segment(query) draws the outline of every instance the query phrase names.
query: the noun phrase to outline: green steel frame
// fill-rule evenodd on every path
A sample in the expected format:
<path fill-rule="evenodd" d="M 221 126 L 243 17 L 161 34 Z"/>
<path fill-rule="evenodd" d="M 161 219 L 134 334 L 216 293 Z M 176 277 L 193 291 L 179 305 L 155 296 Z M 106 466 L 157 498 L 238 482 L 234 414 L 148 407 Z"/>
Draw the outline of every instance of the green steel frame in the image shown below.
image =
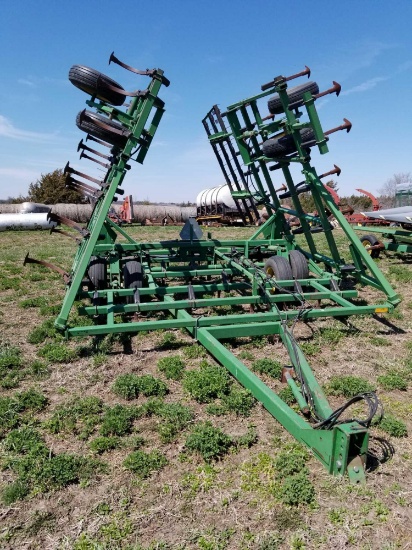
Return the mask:
<path fill-rule="evenodd" d="M 75 258 L 61 311 L 55 325 L 68 336 L 89 335 L 184 328 L 218 361 L 232 373 L 296 439 L 309 447 L 331 474 L 347 474 L 355 482 L 363 481 L 368 442 L 368 427 L 357 421 L 328 422 L 333 412 L 293 335 L 295 322 L 324 317 L 343 317 L 390 311 L 399 301 L 399 297 L 384 278 L 324 187 L 311 164 L 308 149 L 302 146 L 299 129 L 312 127 L 320 153 L 327 153 L 327 137 L 322 130 L 315 106 L 315 97 L 305 92 L 302 103 L 309 120 L 301 123 L 299 107 L 289 108 L 286 78 L 278 77 L 264 92 L 228 107 L 226 113 L 221 113 L 215 105 L 202 121 L 221 166 L 229 166 L 225 174 L 231 181 L 236 199 L 251 198 L 264 202 L 269 217 L 250 239 L 219 241 L 208 234 L 204 239 L 194 219 L 183 230 L 181 239 L 152 243 L 137 242 L 107 217 L 111 203 L 124 178 L 127 163 L 136 147 L 140 145 L 137 161 L 142 162 L 163 113 L 163 103 L 156 97 L 163 81 L 160 69 L 153 77 L 147 93 L 134 99 L 127 113 L 93 99 L 87 103 L 99 112 L 109 115 L 131 131 L 131 136 L 109 171 L 106 189 L 96 204 Z M 296 398 L 302 413 L 296 413 L 223 345 L 222 340 L 272 334 L 282 341 L 289 355 L 285 378 Z M 299 250 L 307 260 L 310 272 L 309 277 L 293 280 L 276 280 L 265 271 L 265 259 L 278 255 L 288 258 L 292 250 Z M 297 152 L 284 158 L 267 158 L 261 152 L 261 142 L 282 132 L 293 137 Z M 295 185 L 289 167 L 291 163 L 300 163 L 305 180 L 313 195 L 318 211 L 317 217 L 304 214 L 299 198 L 299 184 Z M 347 238 L 353 263 L 349 264 L 340 256 L 325 209 L 335 214 Z M 273 92 L 279 93 L 284 113 L 278 121 L 261 117 L 257 102 Z M 346 287 L 348 279 L 380 289 L 383 297 L 377 304 L 356 305 L 358 290 Z M 93 288 L 87 275 L 91 257 L 104 258 L 107 265 L 107 281 L 103 288 Z M 294 209 L 283 207 L 274 188 L 269 166 L 282 169 Z M 144 274 L 144 283 L 128 289 L 122 280 L 123 266 L 131 260 L 139 263 Z M 83 302 L 78 312 L 91 319 L 87 325 L 73 326 L 70 314 L 75 299 Z M 325 234 L 330 255 L 321 254 L 316 247 L 313 222 Z M 286 220 L 285 214 L 297 215 L 301 222 L 300 245 Z M 229 314 L 210 315 L 210 308 L 229 306 Z M 253 177 L 254 197 L 246 183 Z M 307 412 L 317 419 L 317 423 L 309 422 Z"/>

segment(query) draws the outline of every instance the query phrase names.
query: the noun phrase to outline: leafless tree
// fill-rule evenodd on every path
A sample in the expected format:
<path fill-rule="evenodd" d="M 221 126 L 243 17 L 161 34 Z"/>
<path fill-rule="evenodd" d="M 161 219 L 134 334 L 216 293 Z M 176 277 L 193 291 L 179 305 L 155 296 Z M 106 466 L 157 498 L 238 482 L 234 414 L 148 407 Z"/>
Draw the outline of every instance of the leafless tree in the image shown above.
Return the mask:
<path fill-rule="evenodd" d="M 408 173 L 399 173 L 395 174 L 389 179 L 385 183 L 379 190 L 381 196 L 387 199 L 388 206 L 395 206 L 395 196 L 397 192 L 406 189 L 404 188 L 412 187 L 412 175 L 409 171 Z"/>

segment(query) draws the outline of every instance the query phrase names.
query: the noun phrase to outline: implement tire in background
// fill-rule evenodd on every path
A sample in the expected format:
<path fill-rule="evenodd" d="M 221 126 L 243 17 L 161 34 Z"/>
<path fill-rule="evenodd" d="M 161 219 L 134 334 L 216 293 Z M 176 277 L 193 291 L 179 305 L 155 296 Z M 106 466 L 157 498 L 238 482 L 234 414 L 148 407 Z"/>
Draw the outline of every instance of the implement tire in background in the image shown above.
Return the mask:
<path fill-rule="evenodd" d="M 370 234 L 366 235 L 362 235 L 360 238 L 362 245 L 366 248 L 370 247 L 368 246 L 373 246 L 379 243 L 379 241 L 374 235 Z M 368 252 L 372 258 L 378 258 L 380 254 L 380 250 L 375 249 L 371 251 L 369 248 Z"/>

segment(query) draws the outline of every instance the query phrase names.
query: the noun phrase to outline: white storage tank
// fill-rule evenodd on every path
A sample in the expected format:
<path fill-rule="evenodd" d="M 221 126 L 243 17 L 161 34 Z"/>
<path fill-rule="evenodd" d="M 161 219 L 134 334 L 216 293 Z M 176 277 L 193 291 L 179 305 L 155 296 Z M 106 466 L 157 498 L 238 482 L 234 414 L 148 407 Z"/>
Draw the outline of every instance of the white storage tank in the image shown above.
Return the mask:
<path fill-rule="evenodd" d="M 219 186 L 203 190 L 197 195 L 196 202 L 198 211 L 201 209 L 203 213 L 221 212 L 223 207 L 230 209 L 237 209 L 236 204 L 232 196 L 228 185 L 224 184 Z"/>
<path fill-rule="evenodd" d="M 25 214 L 0 214 L 0 231 L 13 230 L 25 230 L 48 229 L 57 226 L 56 222 L 48 219 L 48 213 L 29 213 Z"/>
<path fill-rule="evenodd" d="M 36 213 L 46 213 L 50 211 L 51 210 L 51 206 L 43 204 L 31 202 L 23 202 L 21 206 L 20 211 L 21 214 Z"/>

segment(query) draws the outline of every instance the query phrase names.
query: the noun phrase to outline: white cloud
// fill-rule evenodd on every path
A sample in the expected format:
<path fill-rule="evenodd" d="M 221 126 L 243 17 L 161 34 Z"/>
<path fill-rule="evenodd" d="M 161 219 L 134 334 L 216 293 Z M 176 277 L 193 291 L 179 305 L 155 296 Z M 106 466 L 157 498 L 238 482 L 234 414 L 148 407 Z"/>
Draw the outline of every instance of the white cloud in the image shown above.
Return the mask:
<path fill-rule="evenodd" d="M 49 133 L 51 134 L 28 131 L 20 129 L 14 126 L 11 121 L 2 115 L 0 115 L 0 137 L 5 137 L 18 140 L 35 142 L 42 141 L 44 142 L 56 139 L 57 133 Z"/>
<path fill-rule="evenodd" d="M 23 168 L 0 168 L 0 175 L 3 180 L 3 176 L 9 178 L 16 180 L 24 180 L 28 178 L 32 178 L 33 176 L 37 177 L 37 173 L 29 169 Z M 3 187 L 3 184 L 0 185 Z"/>
<path fill-rule="evenodd" d="M 223 62 L 224 58 L 222 55 L 216 55 L 208 54 L 210 55 L 206 55 L 205 60 L 210 64 L 218 64 Z"/>
<path fill-rule="evenodd" d="M 36 88 L 38 86 L 35 83 L 27 79 L 21 78 L 19 80 L 18 78 L 18 83 L 32 88 Z"/>
<path fill-rule="evenodd" d="M 376 78 L 370 79 L 348 90 L 341 92 L 341 95 L 348 95 L 354 93 L 361 93 L 369 90 L 373 88 L 378 84 L 381 82 L 388 80 L 388 77 L 374 77 Z"/>
<path fill-rule="evenodd" d="M 0 198 L 4 200 L 10 197 L 16 197 L 20 195 L 26 195 L 30 183 L 36 181 L 40 175 L 38 171 L 34 171 L 26 168 L 0 168 Z"/>
<path fill-rule="evenodd" d="M 407 71 L 412 68 L 412 60 L 410 60 L 403 63 L 398 66 L 397 71 L 399 73 L 406 71 Z"/>
<path fill-rule="evenodd" d="M 53 78 L 45 76 L 43 77 L 39 77 L 31 75 L 26 76 L 28 77 L 23 77 L 18 79 L 18 83 L 32 88 L 36 88 L 44 86 L 55 85 L 59 86 L 63 85 L 65 86 L 70 84 L 69 79 L 61 79 Z"/>

